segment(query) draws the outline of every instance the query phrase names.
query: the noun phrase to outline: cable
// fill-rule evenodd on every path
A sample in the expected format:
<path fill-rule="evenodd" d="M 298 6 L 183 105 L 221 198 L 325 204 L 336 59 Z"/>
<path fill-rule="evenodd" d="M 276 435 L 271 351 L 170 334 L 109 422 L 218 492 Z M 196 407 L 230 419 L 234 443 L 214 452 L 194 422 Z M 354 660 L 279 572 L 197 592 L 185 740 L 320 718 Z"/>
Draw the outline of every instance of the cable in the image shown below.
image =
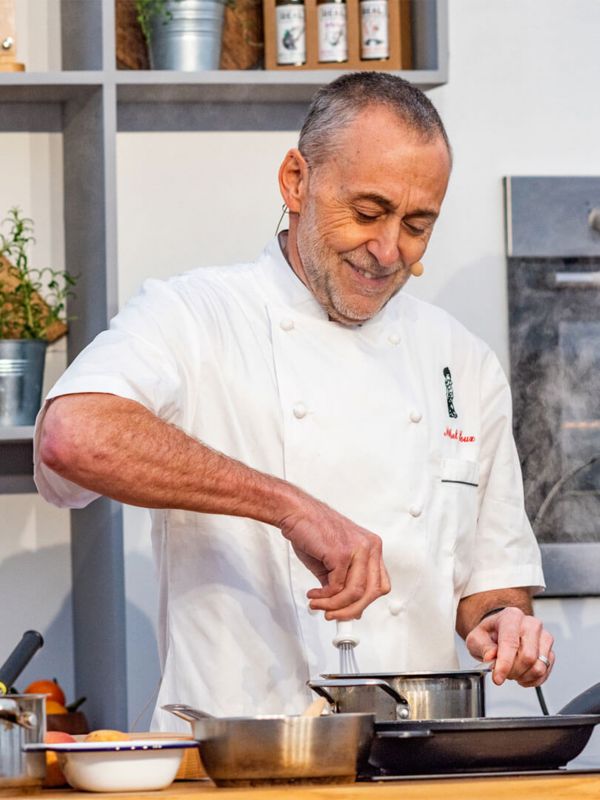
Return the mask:
<path fill-rule="evenodd" d="M 549 712 L 543 693 L 542 688 L 538 685 L 535 689 L 536 693 L 543 715 L 548 716 Z"/>

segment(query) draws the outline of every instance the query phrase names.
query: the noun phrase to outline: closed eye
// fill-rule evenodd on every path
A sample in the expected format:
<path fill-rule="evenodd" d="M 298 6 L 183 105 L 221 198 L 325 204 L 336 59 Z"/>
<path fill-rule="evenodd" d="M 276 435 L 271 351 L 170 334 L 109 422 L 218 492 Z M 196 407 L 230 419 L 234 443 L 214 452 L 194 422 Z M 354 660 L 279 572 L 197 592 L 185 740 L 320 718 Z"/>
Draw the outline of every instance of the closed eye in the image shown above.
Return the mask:
<path fill-rule="evenodd" d="M 416 223 L 417 222 L 409 222 L 406 218 L 403 222 L 405 227 L 412 235 L 419 236 L 429 233 L 434 224 L 434 220 Z"/>
<path fill-rule="evenodd" d="M 362 212 L 355 208 L 354 215 L 358 222 L 367 224 L 373 222 L 377 220 L 381 217 L 381 213 L 368 213 Z"/>

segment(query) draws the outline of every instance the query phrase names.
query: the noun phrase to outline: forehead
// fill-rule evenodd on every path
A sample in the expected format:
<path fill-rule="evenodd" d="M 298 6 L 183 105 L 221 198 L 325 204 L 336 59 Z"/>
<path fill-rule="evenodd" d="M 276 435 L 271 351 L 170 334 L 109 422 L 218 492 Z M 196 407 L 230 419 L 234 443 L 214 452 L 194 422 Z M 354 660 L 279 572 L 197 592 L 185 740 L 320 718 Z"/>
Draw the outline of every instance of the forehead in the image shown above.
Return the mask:
<path fill-rule="evenodd" d="M 361 112 L 350 125 L 335 135 L 331 155 L 319 168 L 323 178 L 333 187 L 345 193 L 378 192 L 385 194 L 398 192 L 408 185 L 430 192 L 441 202 L 450 172 L 450 157 L 445 143 L 440 134 L 429 140 L 413 130 L 395 114 L 387 109 L 375 107 Z"/>

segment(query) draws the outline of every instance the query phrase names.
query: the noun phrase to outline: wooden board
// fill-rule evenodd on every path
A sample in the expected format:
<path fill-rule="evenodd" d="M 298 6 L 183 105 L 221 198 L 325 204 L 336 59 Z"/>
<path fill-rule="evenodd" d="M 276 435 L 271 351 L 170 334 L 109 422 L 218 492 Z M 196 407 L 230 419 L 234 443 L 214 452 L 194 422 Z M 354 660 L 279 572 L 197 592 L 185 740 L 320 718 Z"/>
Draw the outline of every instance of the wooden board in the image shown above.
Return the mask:
<path fill-rule="evenodd" d="M 340 63 L 323 63 L 318 61 L 317 0 L 305 0 L 306 40 L 306 63 L 302 66 L 277 64 L 277 48 L 275 0 L 263 0 L 265 47 L 265 69 L 298 71 L 305 70 L 339 70 L 343 69 L 356 70 L 375 70 L 390 71 L 410 69 L 412 65 L 410 6 L 409 0 L 388 0 L 390 57 L 386 59 L 360 59 L 360 19 L 359 0 L 347 0 L 347 19 L 348 61 Z"/>

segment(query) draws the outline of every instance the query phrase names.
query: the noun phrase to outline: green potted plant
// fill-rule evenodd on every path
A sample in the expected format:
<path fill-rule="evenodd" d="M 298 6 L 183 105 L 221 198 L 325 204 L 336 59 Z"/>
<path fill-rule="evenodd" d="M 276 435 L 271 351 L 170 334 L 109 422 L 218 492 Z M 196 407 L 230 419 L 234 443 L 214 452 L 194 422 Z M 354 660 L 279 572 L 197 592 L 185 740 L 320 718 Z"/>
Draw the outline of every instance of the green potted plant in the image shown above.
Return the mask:
<path fill-rule="evenodd" d="M 219 68 L 225 5 L 234 5 L 235 0 L 136 0 L 137 19 L 148 44 L 149 57 L 151 68 L 184 71 L 214 70 Z"/>
<path fill-rule="evenodd" d="M 29 249 L 34 241 L 32 220 L 23 216 L 19 208 L 11 208 L 1 226 L 8 231 L 0 234 L 0 426 L 32 425 L 40 405 L 46 347 L 49 342 L 55 341 L 67 332 L 66 315 L 66 303 L 77 280 L 67 272 L 48 268 L 34 270 L 29 263 Z"/>

